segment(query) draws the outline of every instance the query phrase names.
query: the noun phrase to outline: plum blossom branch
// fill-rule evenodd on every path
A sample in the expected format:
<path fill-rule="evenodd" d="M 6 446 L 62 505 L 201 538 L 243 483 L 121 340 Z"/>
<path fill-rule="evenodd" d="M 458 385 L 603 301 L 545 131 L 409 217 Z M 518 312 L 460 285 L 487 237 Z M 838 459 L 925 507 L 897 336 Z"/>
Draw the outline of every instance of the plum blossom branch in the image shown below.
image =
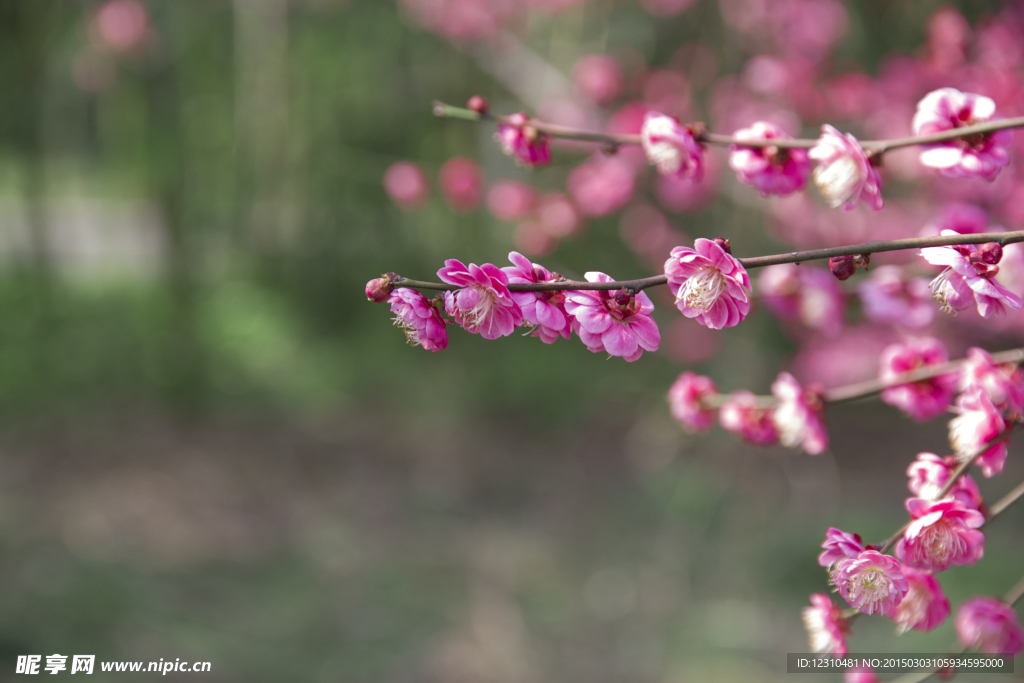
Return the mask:
<path fill-rule="evenodd" d="M 986 522 L 991 521 L 1024 496 L 1024 481 L 1020 484 L 993 505 L 989 510 L 986 518 Z M 1019 599 L 1019 594 L 1016 599 Z"/>
<path fill-rule="evenodd" d="M 1024 117 L 1015 117 L 984 122 L 930 134 L 885 140 L 860 141 L 863 148 L 877 154 L 904 147 L 939 143 L 1014 128 L 1024 127 Z M 557 138 L 604 143 L 614 146 L 641 143 L 641 136 L 632 134 L 615 134 L 583 130 L 530 119 L 529 125 L 538 131 Z M 724 146 L 794 148 L 809 149 L 818 144 L 818 139 L 781 139 L 777 138 L 753 139 L 738 139 L 732 136 L 703 131 L 694 135 L 699 142 Z M 446 118 L 455 118 L 472 121 L 491 120 L 508 125 L 517 125 L 507 117 L 465 109 L 437 101 L 432 109 L 435 116 Z"/>
<path fill-rule="evenodd" d="M 959 235 L 945 235 L 876 241 L 853 245 L 736 259 L 747 269 L 787 263 L 800 263 L 806 261 L 826 259 L 841 256 L 849 256 L 930 247 L 969 244 L 996 243 L 1001 246 L 1024 241 L 1024 231 Z M 640 291 L 649 287 L 667 284 L 667 275 L 658 275 L 645 278 L 607 282 L 586 282 L 566 280 L 546 282 L 509 284 L 509 291 L 598 290 L 615 290 L 625 288 L 634 291 Z M 391 279 L 396 287 L 437 290 L 456 290 L 459 286 L 443 283 L 421 281 L 397 276 Z"/>

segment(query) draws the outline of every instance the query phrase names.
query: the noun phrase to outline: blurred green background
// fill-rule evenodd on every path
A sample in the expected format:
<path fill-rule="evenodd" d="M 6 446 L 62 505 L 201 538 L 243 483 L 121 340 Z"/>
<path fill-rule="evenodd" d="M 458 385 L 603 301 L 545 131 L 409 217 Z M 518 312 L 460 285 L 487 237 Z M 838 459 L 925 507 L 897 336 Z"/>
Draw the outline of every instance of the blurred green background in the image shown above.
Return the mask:
<path fill-rule="evenodd" d="M 504 111 L 522 108 L 464 51 L 403 21 L 395 4 L 381 0 L 265 0 L 150 2 L 144 46 L 129 50 L 99 50 L 91 22 L 100 2 L 0 1 L 0 500 L 0 678 L 12 681 L 17 654 L 95 654 L 99 660 L 210 660 L 212 673 L 167 675 L 166 681 L 784 681 L 785 653 L 807 649 L 799 613 L 809 593 L 828 590 L 815 556 L 825 528 L 835 524 L 878 540 L 903 523 L 904 467 L 919 450 L 945 451 L 945 425 L 916 426 L 874 401 L 830 414 L 833 451 L 821 457 L 748 447 L 722 433 L 688 436 L 669 417 L 663 395 L 683 366 L 660 352 L 631 365 L 587 352 L 575 339 L 548 347 L 517 335 L 491 343 L 453 329 L 448 351 L 436 355 L 406 345 L 385 307 L 365 302 L 362 284 L 386 270 L 426 278 L 447 258 L 500 263 L 512 246 L 511 228 L 481 211 L 458 216 L 437 195 L 415 215 L 394 207 L 381 186 L 382 173 L 396 160 L 413 159 L 431 175 L 454 154 L 478 159 L 488 180 L 526 177 L 492 145 L 489 129 L 430 116 L 433 98 L 459 103 L 480 92 Z M 566 72 L 580 55 L 628 45 L 656 65 L 697 36 L 716 47 L 723 72 L 737 69 L 744 52 L 725 35 L 716 4 L 703 1 L 679 17 L 658 20 L 633 2 L 593 1 L 533 25 L 530 46 Z M 723 350 L 697 368 L 724 388 L 765 391 L 794 348 L 772 319 L 762 315 L 723 333 Z M 851 30 L 839 49 L 843 59 L 873 70 L 881 53 L 914 50 L 936 2 L 849 4 Z M 985 561 L 943 575 L 951 601 L 1007 590 L 1024 569 L 1023 510 L 1011 510 L 991 529 Z M 597 268 L 624 278 L 647 274 L 610 219 L 592 221 L 586 237 L 567 241 L 544 264 L 569 276 Z M 759 211 L 721 199 L 682 225 L 691 237 L 747 232 L 745 251 L 772 251 Z M 854 651 L 941 651 L 954 639 L 951 626 L 894 640 L 890 623 L 873 617 L 857 623 Z M 1004 477 L 982 483 L 986 497 L 1002 495 L 1024 472 L 1013 452 Z M 564 154 L 530 181 L 561 177 L 576 157 Z M 969 19 L 996 4 L 962 2 Z"/>

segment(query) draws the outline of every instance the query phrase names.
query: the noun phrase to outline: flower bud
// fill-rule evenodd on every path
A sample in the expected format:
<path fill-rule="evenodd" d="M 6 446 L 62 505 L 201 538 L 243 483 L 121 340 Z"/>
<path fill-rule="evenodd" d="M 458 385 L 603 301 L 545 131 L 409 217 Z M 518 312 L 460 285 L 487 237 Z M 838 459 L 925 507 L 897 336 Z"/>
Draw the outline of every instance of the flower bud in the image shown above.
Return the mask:
<path fill-rule="evenodd" d="M 854 256 L 849 255 L 834 257 L 829 259 L 829 267 L 833 275 L 840 281 L 844 281 L 850 278 L 856 271 L 857 264 L 855 263 Z"/>
<path fill-rule="evenodd" d="M 732 255 L 731 249 L 731 245 L 729 240 L 725 238 L 713 238 L 711 241 L 718 245 L 724 251 L 728 254 Z"/>
<path fill-rule="evenodd" d="M 486 116 L 489 111 L 489 103 L 487 99 L 479 95 L 473 95 L 468 101 L 466 107 L 471 110 L 476 112 L 482 116 Z"/>
<path fill-rule="evenodd" d="M 978 274 L 980 276 L 987 279 L 991 279 L 997 275 L 999 271 L 999 265 L 990 265 L 981 262 L 977 262 L 972 264 L 975 270 Z"/>
<path fill-rule="evenodd" d="M 387 273 L 381 277 L 369 281 L 366 285 L 365 292 L 368 300 L 378 303 L 383 302 L 389 297 L 393 288 L 392 278 L 397 276 L 393 273 Z"/>
<path fill-rule="evenodd" d="M 1002 257 L 1003 251 L 1002 247 L 997 243 L 986 243 L 979 248 L 981 259 L 984 263 L 992 265 L 999 263 Z"/>
<path fill-rule="evenodd" d="M 630 303 L 632 296 L 628 289 L 622 287 L 615 293 L 614 298 L 615 303 L 620 306 L 626 306 Z"/>

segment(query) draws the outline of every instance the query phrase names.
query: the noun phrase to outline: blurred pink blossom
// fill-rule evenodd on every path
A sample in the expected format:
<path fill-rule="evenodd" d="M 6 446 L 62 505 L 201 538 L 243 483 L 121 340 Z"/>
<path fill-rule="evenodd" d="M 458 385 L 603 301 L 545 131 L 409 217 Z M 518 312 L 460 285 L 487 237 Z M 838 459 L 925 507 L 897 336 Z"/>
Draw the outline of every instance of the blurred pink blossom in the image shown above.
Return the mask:
<path fill-rule="evenodd" d="M 715 200 L 718 192 L 721 163 L 715 150 L 709 150 L 704 159 L 704 176 L 698 184 L 678 177 L 657 174 L 654 178 L 654 193 L 660 205 L 669 211 L 679 213 L 694 213 L 702 210 Z"/>
<path fill-rule="evenodd" d="M 102 45 L 116 52 L 127 53 L 135 50 L 143 45 L 149 37 L 149 17 L 144 5 L 137 0 L 107 0 L 97 10 L 93 20 L 92 35 Z"/>
<path fill-rule="evenodd" d="M 906 565 L 912 568 L 932 572 L 941 572 L 954 565 L 972 565 L 984 556 L 984 534 L 977 529 L 985 523 L 984 515 L 976 510 L 965 508 L 959 501 L 949 498 L 934 502 L 918 498 L 908 498 L 905 505 L 911 516 L 912 521 L 895 547 L 895 555 Z"/>
<path fill-rule="evenodd" d="M 736 434 L 751 444 L 763 446 L 772 445 L 779 442 L 779 435 L 773 420 L 772 409 L 760 406 L 758 397 L 751 392 L 743 390 L 730 393 L 719 411 L 720 425 L 726 430 Z"/>
<path fill-rule="evenodd" d="M 957 178 L 978 177 L 993 181 L 1003 167 L 1010 163 L 1009 149 L 1013 141 L 1013 132 L 1007 129 L 964 139 L 929 145 L 922 145 L 920 160 L 923 165 L 939 170 L 944 175 Z M 913 122 L 914 134 L 921 136 L 985 122 L 993 119 L 995 111 L 995 102 L 990 98 L 968 93 L 963 93 L 953 88 L 942 88 L 928 94 L 918 103 Z"/>
<path fill-rule="evenodd" d="M 476 265 L 471 263 L 468 267 L 458 260 L 450 259 L 445 261 L 445 267 L 439 270 L 437 275 L 443 282 L 461 287 L 458 291 L 445 291 L 445 306 L 447 314 L 454 319 L 467 331 L 491 340 L 510 335 L 523 321 L 522 312 L 507 289 L 508 276 L 493 264 Z"/>
<path fill-rule="evenodd" d="M 941 235 L 944 230 L 950 230 L 960 234 L 973 234 L 989 232 L 1001 232 L 1002 228 L 989 229 L 988 214 L 981 208 L 972 204 L 954 202 L 943 206 L 938 216 L 927 223 L 920 232 L 920 236 L 924 237 Z"/>
<path fill-rule="evenodd" d="M 668 69 L 654 69 L 642 74 L 642 97 L 651 110 L 686 121 L 691 115 L 692 105 L 691 86 L 686 76 L 679 71 Z"/>
<path fill-rule="evenodd" d="M 826 533 L 825 541 L 820 546 L 825 550 L 818 557 L 819 566 L 831 567 L 841 560 L 858 557 L 865 549 L 859 534 L 852 534 L 830 526 Z"/>
<path fill-rule="evenodd" d="M 846 329 L 840 336 L 833 338 L 818 336 L 805 340 L 791 365 L 792 374 L 802 380 L 818 382 L 829 388 L 864 380 L 877 376 L 879 358 L 883 349 L 897 339 L 892 329 L 870 325 L 861 325 Z"/>
<path fill-rule="evenodd" d="M 908 488 L 916 497 L 931 501 L 937 500 L 938 496 L 960 464 L 956 456 L 940 457 L 933 453 L 923 452 L 918 454 L 917 459 L 907 468 Z M 980 510 L 983 500 L 975 480 L 968 474 L 964 474 L 955 483 L 948 494 L 963 504 L 966 508 Z"/>
<path fill-rule="evenodd" d="M 648 263 L 654 271 L 663 271 L 664 264 L 674 246 L 689 239 L 673 228 L 666 216 L 649 204 L 635 204 L 624 210 L 620 223 L 620 234 L 628 246 Z"/>
<path fill-rule="evenodd" d="M 688 364 L 700 363 L 715 356 L 722 347 L 722 337 L 715 331 L 700 325 L 694 325 L 687 319 L 678 318 L 670 323 L 667 332 L 667 344 L 666 349 L 670 356 L 678 362 Z"/>
<path fill-rule="evenodd" d="M 718 244 L 711 240 L 700 238 L 695 241 L 694 247 L 675 247 L 664 266 L 670 289 L 676 300 L 676 307 L 688 318 L 695 318 L 700 324 L 713 329 L 721 329 L 739 324 L 749 314 L 751 285 L 749 277 L 744 267 Z"/>
<path fill-rule="evenodd" d="M 901 267 L 889 265 L 874 268 L 865 279 L 858 284 L 857 291 L 862 303 L 862 309 L 866 318 L 874 322 L 916 329 L 926 328 L 934 321 L 936 309 L 931 301 L 931 292 L 927 278 L 906 278 Z"/>
<path fill-rule="evenodd" d="M 952 449 L 961 461 L 967 460 L 988 443 L 1000 436 L 1007 427 L 1002 415 L 993 405 L 984 392 L 977 388 L 972 391 L 960 394 L 956 403 L 956 410 L 959 414 L 949 422 L 949 439 Z M 1002 472 L 1007 454 L 1007 441 L 1002 440 L 986 449 L 975 461 L 985 477 L 992 477 Z"/>
<path fill-rule="evenodd" d="M 595 217 L 607 215 L 616 212 L 628 203 L 633 194 L 635 183 L 635 173 L 631 164 L 619 156 L 608 157 L 601 155 L 594 155 L 586 162 L 578 166 L 569 173 L 566 183 L 569 191 L 578 209 L 583 215 Z"/>
<path fill-rule="evenodd" d="M 845 637 L 849 632 L 847 621 L 842 616 L 842 610 L 832 602 L 828 594 L 812 594 L 810 598 L 811 606 L 802 609 L 802 618 L 809 637 L 809 644 L 812 652 L 826 654 L 831 654 L 844 658 L 848 653 L 848 648 Z"/>
<path fill-rule="evenodd" d="M 413 210 L 422 207 L 430 195 L 426 177 L 419 167 L 412 163 L 403 161 L 391 165 L 385 173 L 383 180 L 384 188 L 393 201 L 403 208 Z"/>
<path fill-rule="evenodd" d="M 550 137 L 529 124 L 529 117 L 522 113 L 516 113 L 506 117 L 506 121 L 499 124 L 495 136 L 505 154 L 513 157 L 518 164 L 528 167 L 544 166 L 551 163 Z"/>
<path fill-rule="evenodd" d="M 624 83 L 624 77 L 622 69 L 618 62 L 610 56 L 598 54 L 593 54 L 582 57 L 577 61 L 572 70 L 572 77 L 577 89 L 590 100 L 599 105 L 605 105 L 614 101 L 622 91 Z"/>
<path fill-rule="evenodd" d="M 846 668 L 843 673 L 844 679 L 844 683 L 883 683 L 876 674 L 873 668 L 869 666 L 856 666 Z"/>
<path fill-rule="evenodd" d="M 671 412 L 674 418 L 689 430 L 696 432 L 708 430 L 713 426 L 717 410 L 712 406 L 707 404 L 706 399 L 710 397 L 716 397 L 719 393 L 716 385 L 710 378 L 698 375 L 689 370 L 680 374 L 669 390 L 668 397 Z"/>
<path fill-rule="evenodd" d="M 902 601 L 888 616 L 896 623 L 900 634 L 912 629 L 928 632 L 940 625 L 949 617 L 951 610 L 950 604 L 937 579 L 931 574 L 903 565 L 902 570 L 908 582 L 908 590 Z"/>
<path fill-rule="evenodd" d="M 861 200 L 876 211 L 881 210 L 885 204 L 881 195 L 882 182 L 878 173 L 872 166 L 859 142 L 850 134 L 843 135 L 831 125 L 823 124 L 822 135 L 809 153 L 810 158 L 818 162 L 813 174 L 814 180 L 830 208 L 843 207 L 846 211 L 853 210 Z"/>
<path fill-rule="evenodd" d="M 841 333 L 845 319 L 845 297 L 841 286 L 828 270 L 804 265 L 790 264 L 781 264 L 764 268 L 758 278 L 758 282 L 764 304 L 776 315 L 783 320 L 797 320 L 810 329 L 817 330 L 829 337 L 834 337 Z"/>
<path fill-rule="evenodd" d="M 439 183 L 442 194 L 449 205 L 455 211 L 465 213 L 472 212 L 479 206 L 482 190 L 482 180 L 480 168 L 475 161 L 465 157 L 455 157 L 446 162 L 439 171 Z"/>
<path fill-rule="evenodd" d="M 553 344 L 559 336 L 570 339 L 572 328 L 571 321 L 564 307 L 566 297 L 564 292 L 559 290 L 510 292 L 512 298 L 519 307 L 526 324 L 532 327 L 532 336 L 539 337 L 545 344 Z M 513 266 L 502 268 L 510 283 L 528 283 L 551 282 L 559 278 L 558 274 L 552 273 L 542 266 L 531 262 L 524 256 L 514 251 L 509 254 L 509 259 Z"/>
<path fill-rule="evenodd" d="M 572 201 L 562 193 L 554 192 L 543 195 L 538 202 L 536 211 L 538 220 L 548 234 L 554 238 L 563 238 L 575 233 L 580 228 L 580 217 Z"/>
<path fill-rule="evenodd" d="M 573 328 L 592 353 L 604 351 L 611 356 L 621 356 L 629 363 L 639 359 L 644 351 L 655 352 L 660 344 L 660 334 L 651 314 L 655 307 L 643 290 L 631 296 L 624 288 L 617 291 L 597 290 L 568 291 L 565 309 L 573 319 Z M 584 275 L 589 282 L 615 282 L 612 278 L 601 272 L 589 272 Z"/>
<path fill-rule="evenodd" d="M 956 8 L 947 5 L 939 8 L 928 20 L 927 29 L 927 41 L 930 65 L 939 73 L 948 74 L 965 62 L 971 37 L 971 29 L 965 18 Z"/>
<path fill-rule="evenodd" d="M 894 558 L 874 550 L 864 550 L 855 558 L 844 558 L 837 563 L 831 573 L 831 579 L 841 596 L 853 607 L 863 613 L 888 615 L 903 599 L 908 590 L 908 582 L 901 569 L 900 562 Z"/>
<path fill-rule="evenodd" d="M 388 299 L 392 311 L 395 315 L 394 324 L 404 331 L 410 344 L 419 346 L 435 353 L 447 347 L 448 337 L 445 327 L 446 323 L 435 306 L 424 296 L 414 289 L 399 287 L 394 290 Z"/>
<path fill-rule="evenodd" d="M 531 212 L 536 201 L 536 192 L 531 186 L 521 182 L 512 180 L 502 180 L 495 184 L 489 191 L 487 195 L 487 206 L 491 213 L 500 220 L 517 220 L 525 217 Z"/>
<path fill-rule="evenodd" d="M 824 406 L 818 388 L 804 388 L 790 373 L 782 372 L 772 385 L 772 394 L 779 399 L 779 405 L 774 409 L 772 419 L 779 434 L 782 445 L 792 448 L 800 446 L 806 452 L 811 455 L 821 454 L 828 448 L 829 440 L 823 421 Z"/>
<path fill-rule="evenodd" d="M 967 351 L 967 362 L 962 366 L 959 381 L 959 390 L 963 392 L 971 392 L 979 390 L 985 393 L 996 409 L 1003 411 L 1009 410 L 1019 415 L 1024 411 L 1024 371 L 1016 363 L 996 364 L 992 356 L 983 349 L 975 347 Z"/>
<path fill-rule="evenodd" d="M 472 41 L 491 36 L 499 30 L 503 22 L 509 19 L 519 11 L 519 3 L 515 0 L 401 0 L 401 7 L 418 23 L 430 31 L 447 38 L 462 41 Z"/>
<path fill-rule="evenodd" d="M 795 52 L 806 58 L 817 61 L 825 57 L 831 50 L 833 46 L 846 32 L 848 23 L 847 13 L 843 3 L 838 0 L 776 0 L 772 5 L 769 17 L 770 21 L 769 25 L 780 48 L 787 51 Z"/>
<path fill-rule="evenodd" d="M 1024 631 L 1013 607 L 994 597 L 978 596 L 967 601 L 958 608 L 955 622 L 958 639 L 966 647 L 976 649 L 988 654 L 1019 654 L 1024 648 Z"/>
<path fill-rule="evenodd" d="M 955 395 L 958 376 L 955 372 L 923 380 L 892 386 L 882 391 L 881 396 L 883 402 L 896 407 L 908 414 L 914 420 L 920 422 L 928 421 L 945 413 Z M 922 337 L 891 345 L 881 353 L 878 379 L 887 384 L 897 380 L 900 374 L 925 367 L 941 365 L 949 361 L 945 345 L 936 338 Z"/>
<path fill-rule="evenodd" d="M 517 225 L 513 234 L 513 241 L 517 249 L 532 256 L 545 256 L 550 254 L 557 248 L 557 241 L 547 230 L 543 224 L 533 220 L 526 220 Z"/>
<path fill-rule="evenodd" d="M 772 194 L 783 196 L 801 189 L 805 184 L 811 172 L 811 163 L 806 150 L 771 147 L 749 148 L 732 145 L 729 161 L 730 167 L 738 174 L 739 181 L 754 186 L 764 198 Z M 740 140 L 763 139 L 791 139 L 779 126 L 759 120 L 750 127 L 735 132 L 733 138 Z"/>
<path fill-rule="evenodd" d="M 691 131 L 682 125 L 674 118 L 654 112 L 649 112 L 645 118 L 641 133 L 642 145 L 649 163 L 656 166 L 659 173 L 697 182 L 701 179 L 703 171 L 703 149 L 695 139 Z"/>

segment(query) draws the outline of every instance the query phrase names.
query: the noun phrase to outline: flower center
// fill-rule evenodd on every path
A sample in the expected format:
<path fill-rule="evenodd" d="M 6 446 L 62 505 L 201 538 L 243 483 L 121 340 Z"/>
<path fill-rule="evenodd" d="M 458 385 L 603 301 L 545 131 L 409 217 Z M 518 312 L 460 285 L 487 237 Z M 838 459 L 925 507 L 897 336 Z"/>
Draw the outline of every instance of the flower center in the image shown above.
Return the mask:
<path fill-rule="evenodd" d="M 959 535 L 953 530 L 948 520 L 940 519 L 922 532 L 920 542 L 921 552 L 934 566 L 946 566 L 952 558 L 962 550 L 962 545 Z"/>
<path fill-rule="evenodd" d="M 876 606 L 880 603 L 885 601 L 891 590 L 891 583 L 885 573 L 875 568 L 871 568 L 851 578 L 848 583 L 848 590 L 850 597 L 850 603 Z"/>
<path fill-rule="evenodd" d="M 479 294 L 476 302 L 470 310 L 461 312 L 462 322 L 464 328 L 471 333 L 475 333 L 477 328 L 491 313 L 497 304 L 495 300 L 494 293 L 489 289 L 485 287 L 475 285 L 471 287 Z"/>
<path fill-rule="evenodd" d="M 813 172 L 813 179 L 822 195 L 831 208 L 836 208 L 850 199 L 866 177 L 856 160 L 851 156 L 845 155 L 826 166 L 818 165 Z"/>
<path fill-rule="evenodd" d="M 726 288 L 725 278 L 719 269 L 708 265 L 686 281 L 685 286 L 680 288 L 677 297 L 677 304 L 681 299 L 687 307 L 704 312 L 708 311 L 715 303 Z"/>

